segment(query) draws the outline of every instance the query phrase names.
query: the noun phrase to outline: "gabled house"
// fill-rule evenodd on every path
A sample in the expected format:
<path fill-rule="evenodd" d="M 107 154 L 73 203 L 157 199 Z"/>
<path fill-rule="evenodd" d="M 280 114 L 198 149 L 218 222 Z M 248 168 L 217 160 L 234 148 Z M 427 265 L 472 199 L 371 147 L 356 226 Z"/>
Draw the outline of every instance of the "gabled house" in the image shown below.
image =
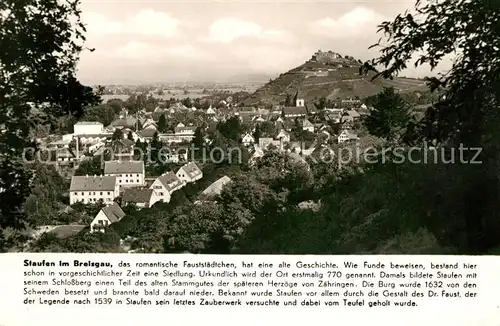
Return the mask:
<path fill-rule="evenodd" d="M 206 111 L 206 114 L 211 115 L 216 115 L 216 111 L 213 109 L 211 105 L 210 106 Z"/>
<path fill-rule="evenodd" d="M 114 199 L 119 196 L 119 185 L 116 176 L 72 176 L 69 192 L 70 198 L 70 206 L 78 202 L 82 202 L 83 204 L 96 203 L 100 201 L 107 205 L 112 204 Z"/>
<path fill-rule="evenodd" d="M 255 164 L 256 160 L 257 160 L 261 157 L 264 156 L 264 152 L 262 148 L 258 145 L 256 143 L 253 147 L 253 148 L 251 151 L 251 157 L 250 157 L 248 162 L 250 166 L 254 164 Z M 260 143 L 260 138 L 259 141 Z"/>
<path fill-rule="evenodd" d="M 120 187 L 137 187 L 144 186 L 145 182 L 145 169 L 143 161 L 105 161 L 104 174 L 107 176 L 115 176 L 117 179 Z"/>
<path fill-rule="evenodd" d="M 255 139 L 250 133 L 246 133 L 243 137 L 242 139 L 242 143 L 244 146 L 248 146 L 255 143 Z"/>
<path fill-rule="evenodd" d="M 290 142 L 290 135 L 286 131 L 282 129 L 280 131 L 276 137 L 278 139 L 283 141 L 284 143 L 289 142 Z"/>
<path fill-rule="evenodd" d="M 190 183 L 195 182 L 203 177 L 203 173 L 202 172 L 199 168 L 194 162 L 191 162 L 184 165 L 177 171 L 176 176 L 182 181 L 186 183 Z"/>
<path fill-rule="evenodd" d="M 356 135 L 347 130 L 343 130 L 337 137 L 338 143 L 342 143 L 350 141 L 354 141 L 359 140 L 359 137 Z"/>
<path fill-rule="evenodd" d="M 154 189 L 140 188 L 126 188 L 122 197 L 122 201 L 124 205 L 135 204 L 137 208 L 149 208 L 153 206 L 157 202 L 161 199 L 158 195 Z"/>
<path fill-rule="evenodd" d="M 112 205 L 102 208 L 91 223 L 90 226 L 90 232 L 100 232 L 104 233 L 106 229 L 110 225 L 119 221 L 125 216 L 125 214 L 118 204 L 115 201 Z"/>
<path fill-rule="evenodd" d="M 302 129 L 309 132 L 314 133 L 315 128 L 313 124 L 307 119 L 304 119 L 302 125 Z"/>
<path fill-rule="evenodd" d="M 146 129 L 147 128 L 152 127 L 156 129 L 157 127 L 157 126 L 156 122 L 152 119 L 146 119 L 142 124 L 142 129 Z"/>
<path fill-rule="evenodd" d="M 173 172 L 167 172 L 158 177 L 149 188 L 155 191 L 160 201 L 167 203 L 170 202 L 171 196 L 173 192 L 182 188 L 186 184 L 178 178 Z"/>

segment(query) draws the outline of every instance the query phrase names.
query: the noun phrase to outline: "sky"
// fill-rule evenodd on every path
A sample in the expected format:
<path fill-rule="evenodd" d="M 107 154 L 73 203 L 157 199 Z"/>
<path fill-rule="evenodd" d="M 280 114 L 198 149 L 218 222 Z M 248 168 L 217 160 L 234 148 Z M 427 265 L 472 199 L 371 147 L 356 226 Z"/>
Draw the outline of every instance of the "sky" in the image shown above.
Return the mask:
<path fill-rule="evenodd" d="M 346 0 L 314 1 L 198 1 L 143 0 L 139 1 L 113 0 L 83 0 L 81 5 L 83 21 L 87 29 L 87 47 L 96 48 L 94 52 L 87 51 L 82 53 L 77 75 L 85 84 L 129 84 L 174 82 L 250 80 L 256 76 L 276 76 L 304 63 L 318 50 L 332 51 L 364 60 L 377 56 L 376 50 L 368 50 L 369 46 L 377 42 L 380 36 L 376 33 L 378 24 L 386 20 L 392 20 L 397 14 L 413 7 L 414 0 L 389 1 L 385 0 L 357 1 Z M 426 69 L 404 71 L 406 76 L 420 77 L 429 73 Z"/>

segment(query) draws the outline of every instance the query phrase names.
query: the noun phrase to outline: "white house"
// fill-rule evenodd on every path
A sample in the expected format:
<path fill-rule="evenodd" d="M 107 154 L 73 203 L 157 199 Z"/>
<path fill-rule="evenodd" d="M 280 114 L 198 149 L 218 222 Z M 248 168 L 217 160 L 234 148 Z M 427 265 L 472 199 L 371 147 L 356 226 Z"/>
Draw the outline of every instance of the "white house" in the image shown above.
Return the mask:
<path fill-rule="evenodd" d="M 116 176 L 117 181 L 120 187 L 135 187 L 144 186 L 145 182 L 145 169 L 143 161 L 105 161 L 104 174 L 107 176 Z"/>
<path fill-rule="evenodd" d="M 250 134 L 248 133 L 243 136 L 242 141 L 243 145 L 248 146 L 255 143 L 255 138 Z"/>
<path fill-rule="evenodd" d="M 289 142 L 290 142 L 290 136 L 286 131 L 282 129 L 279 133 L 276 138 L 283 141 L 284 143 Z"/>
<path fill-rule="evenodd" d="M 190 183 L 199 180 L 203 177 L 203 173 L 202 172 L 199 168 L 194 162 L 190 162 L 181 167 L 177 172 L 176 175 L 180 180 L 186 183 Z"/>
<path fill-rule="evenodd" d="M 182 125 L 184 126 L 179 126 L 175 127 L 174 132 L 177 135 L 190 135 L 194 136 L 196 129 L 196 127 L 194 126 L 186 126 Z"/>
<path fill-rule="evenodd" d="M 161 158 L 166 163 L 176 163 L 183 162 L 187 161 L 188 157 L 188 152 L 187 148 L 178 148 L 170 147 L 166 153 L 163 152 L 163 148 L 160 152 Z"/>
<path fill-rule="evenodd" d="M 261 157 L 264 156 L 264 152 L 260 146 L 255 144 L 254 147 L 252 155 L 250 159 L 249 160 L 249 164 L 252 165 Z"/>
<path fill-rule="evenodd" d="M 307 119 L 304 119 L 302 127 L 304 131 L 308 131 L 309 132 L 314 133 L 315 129 L 313 124 Z"/>
<path fill-rule="evenodd" d="M 104 233 L 107 227 L 112 224 L 122 219 L 126 215 L 117 203 L 113 203 L 112 205 L 102 208 L 91 223 L 90 226 L 90 232 L 100 232 Z"/>
<path fill-rule="evenodd" d="M 145 129 L 151 126 L 156 129 L 157 127 L 157 125 L 155 121 L 151 119 L 147 119 L 142 125 L 142 129 Z"/>
<path fill-rule="evenodd" d="M 186 184 L 180 180 L 173 172 L 165 173 L 157 178 L 149 188 L 155 191 L 160 201 L 167 203 L 170 202 L 171 196 L 173 192 L 182 188 Z"/>
<path fill-rule="evenodd" d="M 217 114 L 216 113 L 216 111 L 212 108 L 211 104 L 210 107 L 207 109 L 206 114 L 213 115 Z"/>
<path fill-rule="evenodd" d="M 157 193 L 154 189 L 140 188 L 126 188 L 122 197 L 122 202 L 126 205 L 134 203 L 138 208 L 148 208 L 152 206 L 157 202 L 161 200 Z"/>
<path fill-rule="evenodd" d="M 353 134 L 347 130 L 343 130 L 339 135 L 337 139 L 338 141 L 338 143 L 343 143 L 347 141 L 351 141 L 360 139 L 356 136 L 358 135 Z"/>
<path fill-rule="evenodd" d="M 71 181 L 70 190 L 70 205 L 80 202 L 85 204 L 94 203 L 101 201 L 107 205 L 111 205 L 114 199 L 119 196 L 119 185 L 116 176 L 73 176 Z"/>
<path fill-rule="evenodd" d="M 74 134 L 77 135 L 95 135 L 102 134 L 104 131 L 104 127 L 102 123 L 98 122 L 88 122 L 83 121 L 76 123 L 74 126 Z"/>

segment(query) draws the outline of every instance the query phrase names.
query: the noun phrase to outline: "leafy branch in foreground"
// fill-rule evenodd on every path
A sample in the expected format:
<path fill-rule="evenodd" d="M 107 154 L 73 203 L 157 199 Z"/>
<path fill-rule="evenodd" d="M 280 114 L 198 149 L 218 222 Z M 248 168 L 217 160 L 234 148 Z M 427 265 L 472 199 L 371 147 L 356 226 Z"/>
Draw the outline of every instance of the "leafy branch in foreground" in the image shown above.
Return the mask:
<path fill-rule="evenodd" d="M 480 142 L 484 122 L 491 110 L 497 110 L 500 81 L 500 34 L 498 28 L 500 21 L 500 2 L 487 0 L 474 1 L 466 0 L 423 1 L 417 0 L 414 13 L 407 12 L 399 15 L 392 21 L 382 23 L 379 27 L 379 32 L 383 32 L 385 41 L 382 45 L 382 39 L 371 47 L 380 48 L 381 56 L 363 65 L 360 72 L 376 71 L 375 77 L 391 78 L 406 68 L 411 61 L 415 67 L 427 64 L 434 70 L 447 58 L 455 57 L 450 70 L 435 77 L 426 79 L 431 89 L 442 88 L 445 96 L 429 109 L 421 123 L 423 132 L 422 138 L 444 142 L 449 140 L 476 145 Z M 375 67 L 384 67 L 380 72 Z"/>
<path fill-rule="evenodd" d="M 22 151 L 34 140 L 29 139 L 30 131 L 35 126 L 31 123 L 34 111 L 40 113 L 46 121 L 53 124 L 57 117 L 64 115 L 82 116 L 85 106 L 99 102 L 99 97 L 95 95 L 90 87 L 83 86 L 75 77 L 75 69 L 80 52 L 84 49 L 85 27 L 80 18 L 79 0 L 46 0 L 42 1 L 28 0 L 23 1 L 11 0 L 0 1 L 0 48 L 8 51 L 0 51 L 0 125 L 2 129 L 0 136 L 0 207 L 0 229 L 7 227 L 22 227 L 23 220 L 22 204 L 29 193 L 31 174 L 21 160 Z"/>

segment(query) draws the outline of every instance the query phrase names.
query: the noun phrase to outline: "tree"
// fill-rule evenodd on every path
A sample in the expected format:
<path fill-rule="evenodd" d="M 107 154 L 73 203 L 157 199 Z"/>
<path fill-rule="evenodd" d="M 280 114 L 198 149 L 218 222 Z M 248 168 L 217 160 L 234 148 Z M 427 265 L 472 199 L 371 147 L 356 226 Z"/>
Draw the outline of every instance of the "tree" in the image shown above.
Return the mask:
<path fill-rule="evenodd" d="M 26 215 L 26 219 L 29 224 L 33 226 L 47 225 L 56 224 L 60 209 L 65 206 L 63 203 L 63 195 L 67 190 L 69 185 L 67 183 L 57 172 L 52 165 L 42 164 L 36 164 L 32 167 L 34 171 L 34 178 L 32 184 L 32 190 L 23 207 Z"/>
<path fill-rule="evenodd" d="M 470 1 L 466 0 L 422 2 L 418 0 L 415 5 L 415 14 L 407 12 L 399 15 L 392 21 L 383 22 L 378 29 L 386 36 L 373 46 L 380 49 L 381 55 L 361 67 L 361 73 L 376 72 L 374 79 L 380 76 L 391 78 L 406 68 L 415 55 L 414 67 L 429 64 L 433 70 L 449 56 L 453 57 L 452 67 L 446 73 L 426 79 L 431 90 L 442 90 L 443 96 L 427 110 L 423 119 L 411 128 L 411 133 L 416 136 L 416 141 L 427 140 L 452 148 L 483 148 L 477 159 L 484 164 L 466 166 L 467 174 L 460 170 L 460 177 L 450 174 L 449 178 L 467 180 L 461 199 L 467 205 L 462 210 L 464 214 L 463 227 L 467 241 L 466 251 L 472 253 L 484 251 L 497 241 L 498 235 L 491 234 L 491 225 L 495 225 L 496 215 L 487 212 L 498 211 L 498 194 L 500 186 L 497 173 L 498 169 L 500 138 L 498 127 L 500 120 L 498 109 L 500 98 L 500 55 L 498 26 L 500 22 L 499 3 L 495 1 Z M 464 154 L 464 160 L 470 160 L 475 153 L 469 152 Z M 485 185 L 489 185 L 488 196 L 480 197 L 485 190 Z M 383 66 L 382 70 L 378 71 L 375 66 Z"/>
<path fill-rule="evenodd" d="M 114 110 L 112 111 L 116 114 L 120 113 L 121 110 L 124 104 L 124 102 L 120 99 L 109 99 L 106 104 Z"/>
<path fill-rule="evenodd" d="M 0 119 L 4 131 L 0 136 L 0 186 L 3 190 L 0 195 L 0 229 L 11 226 L 19 228 L 23 225 L 22 205 L 29 192 L 30 171 L 24 168 L 20 159 L 23 151 L 33 141 L 27 136 L 34 125 L 41 122 L 32 118 L 32 107 L 36 108 L 44 113 L 44 119 L 53 125 L 61 115 L 82 117 L 85 106 L 98 104 L 100 100 L 90 87 L 83 86 L 75 77 L 75 69 L 79 54 L 83 50 L 85 28 L 80 19 L 79 1 L 64 1 L 50 0 L 44 1 L 26 0 L 21 4 L 16 0 L 0 1 L 0 48 L 8 50 L 0 51 Z"/>
<path fill-rule="evenodd" d="M 373 135 L 390 141 L 394 141 L 403 133 L 410 120 L 409 106 L 402 98 L 399 94 L 395 92 L 394 88 L 384 88 L 384 90 L 375 97 L 373 104 L 373 108 L 365 120 L 365 124 L 369 132 Z"/>
<path fill-rule="evenodd" d="M 284 104 L 285 107 L 289 107 L 293 106 L 292 99 L 291 95 L 289 94 L 287 94 L 286 97 Z"/>
<path fill-rule="evenodd" d="M 119 128 L 114 131 L 112 136 L 112 140 L 122 140 L 124 137 L 123 131 Z"/>
<path fill-rule="evenodd" d="M 295 139 L 302 140 L 302 135 L 303 131 L 302 122 L 298 119 L 300 118 L 295 118 L 293 127 L 292 128 L 292 132 L 295 137 Z"/>
<path fill-rule="evenodd" d="M 101 158 L 97 156 L 98 157 L 94 157 L 91 159 L 82 161 L 78 167 L 75 172 L 75 176 L 96 175 L 102 175 L 103 173 Z"/>
<path fill-rule="evenodd" d="M 316 108 L 321 111 L 322 110 L 323 110 L 327 107 L 328 103 L 327 99 L 324 97 L 323 97 L 316 103 L 315 104 Z"/>
<path fill-rule="evenodd" d="M 222 135 L 226 138 L 231 140 L 238 141 L 241 139 L 241 136 L 243 129 L 241 125 L 240 119 L 237 117 L 231 117 L 231 118 L 225 121 L 220 123 L 217 128 Z"/>
<path fill-rule="evenodd" d="M 254 139 L 256 143 L 258 143 L 260 138 L 261 138 L 262 134 L 260 125 L 258 123 L 255 127 L 255 130 L 253 134 Z"/>
<path fill-rule="evenodd" d="M 456 59 L 448 72 L 432 78 L 426 78 L 432 90 L 443 89 L 444 96 L 429 110 L 422 122 L 425 132 L 422 136 L 430 140 L 445 141 L 451 139 L 461 142 L 466 146 L 477 146 L 481 137 L 481 130 L 492 111 L 496 111 L 499 97 L 500 77 L 497 72 L 500 62 L 500 49 L 496 46 L 500 40 L 500 34 L 496 28 L 500 20 L 498 3 L 490 1 L 471 2 L 467 0 L 433 2 L 429 3 L 418 0 L 415 6 L 415 14 L 407 13 L 398 15 L 394 21 L 383 22 L 379 27 L 379 31 L 385 33 L 388 44 L 382 45 L 383 40 L 372 46 L 380 49 L 381 56 L 363 65 L 361 72 L 376 71 L 375 79 L 379 76 L 390 78 L 406 68 L 414 54 L 418 58 L 412 63 L 417 67 L 428 63 L 433 70 L 450 54 Z M 373 67 L 381 65 L 385 69 L 378 71 Z"/>
<path fill-rule="evenodd" d="M 167 124 L 165 114 L 163 114 L 159 117 L 158 126 L 158 130 L 161 132 L 166 132 L 167 126 Z"/>
<path fill-rule="evenodd" d="M 83 119 L 87 121 L 95 121 L 103 123 L 104 126 L 108 126 L 115 118 L 115 110 L 112 106 L 108 105 L 97 105 L 99 106 L 94 106 L 86 109 Z"/>
<path fill-rule="evenodd" d="M 163 145 L 159 138 L 159 136 L 158 132 L 155 132 L 154 136 L 153 134 L 153 138 L 150 144 L 150 156 L 153 161 L 153 162 L 157 162 L 159 158 L 159 152 Z"/>
<path fill-rule="evenodd" d="M 127 139 L 130 140 L 132 140 L 133 142 L 134 139 L 132 131 L 129 131 L 127 135 Z"/>
<path fill-rule="evenodd" d="M 200 149 L 204 146 L 204 137 L 202 128 L 198 127 L 195 130 L 194 138 L 192 142 L 195 148 Z"/>

